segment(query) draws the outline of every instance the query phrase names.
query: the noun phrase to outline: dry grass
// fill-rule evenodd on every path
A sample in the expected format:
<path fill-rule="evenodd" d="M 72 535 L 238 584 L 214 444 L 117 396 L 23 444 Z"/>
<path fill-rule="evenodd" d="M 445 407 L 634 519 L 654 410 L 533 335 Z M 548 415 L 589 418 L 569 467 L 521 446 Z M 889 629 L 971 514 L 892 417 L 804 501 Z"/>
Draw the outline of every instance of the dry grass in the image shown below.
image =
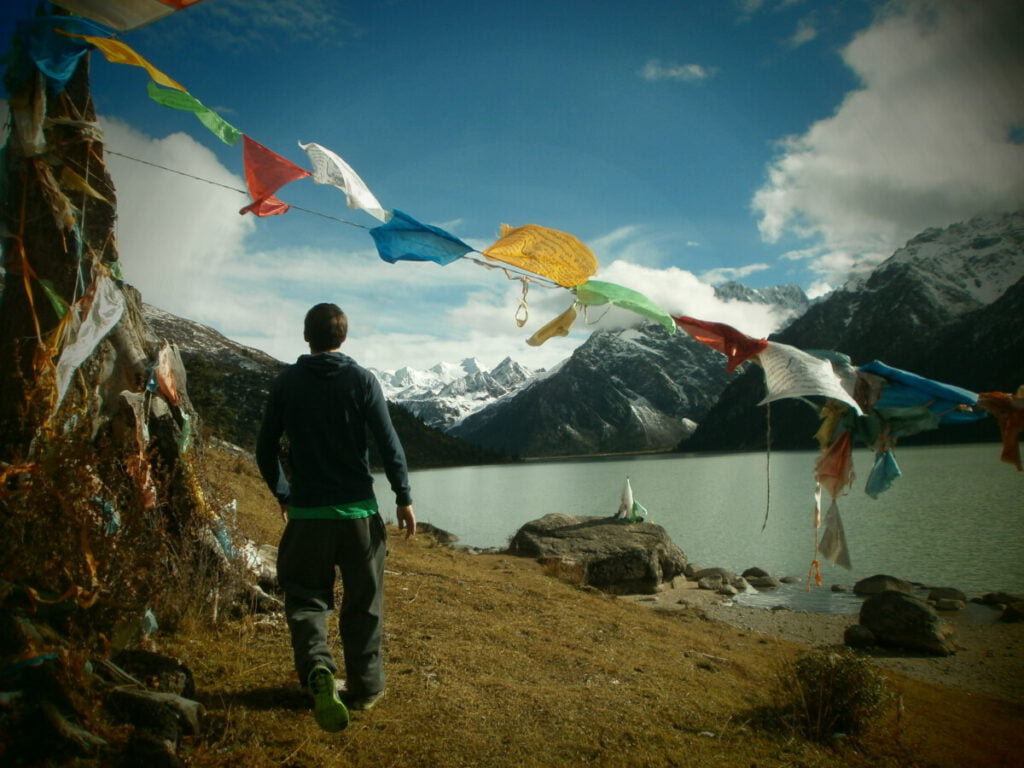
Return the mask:
<path fill-rule="evenodd" d="M 385 650 L 389 682 L 387 695 L 373 712 L 359 713 L 346 731 L 331 736 L 318 730 L 296 684 L 282 615 L 252 616 L 212 628 L 201 624 L 161 641 L 165 651 L 178 655 L 192 667 L 207 716 L 206 732 L 182 746 L 190 766 L 310 767 L 317 766 L 730 766 L 889 766 L 1018 765 L 1024 744 L 1018 730 L 1024 716 L 1021 706 L 898 678 L 895 688 L 904 706 L 858 744 L 818 745 L 787 732 L 755 726 L 757 709 L 766 706 L 778 671 L 794 660 L 803 647 L 705 620 L 698 610 L 664 612 L 629 603 L 552 577 L 536 562 L 502 555 L 469 555 L 448 549 L 425 536 L 407 541 L 392 527 L 386 591 L 387 608 Z M 273 535 L 279 527 L 271 500 L 260 523 Z M 242 470 L 221 480 L 246 478 Z"/>

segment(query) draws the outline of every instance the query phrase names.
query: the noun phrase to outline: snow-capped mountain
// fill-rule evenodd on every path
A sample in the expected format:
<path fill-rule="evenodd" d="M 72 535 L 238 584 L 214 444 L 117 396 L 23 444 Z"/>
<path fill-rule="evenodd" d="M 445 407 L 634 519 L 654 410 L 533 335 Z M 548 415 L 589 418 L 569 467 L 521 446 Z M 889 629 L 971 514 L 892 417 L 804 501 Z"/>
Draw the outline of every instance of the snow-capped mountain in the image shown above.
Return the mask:
<path fill-rule="evenodd" d="M 793 319 L 800 316 L 807 310 L 811 303 L 802 288 L 794 284 L 787 284 L 754 289 L 736 281 L 728 281 L 715 286 L 715 294 L 719 299 L 745 302 L 755 304 L 771 305 L 779 320 L 778 327 L 783 327 Z"/>
<path fill-rule="evenodd" d="M 451 434 L 493 451 L 513 456 L 552 456 L 669 449 L 694 429 L 695 424 L 712 405 L 727 381 L 720 355 L 682 333 L 670 335 L 660 326 L 651 324 L 632 329 L 594 332 L 568 359 L 551 372 L 530 381 L 529 385 L 469 416 L 451 430 Z"/>
<path fill-rule="evenodd" d="M 804 349 L 832 349 L 848 354 L 855 365 L 877 359 L 920 375 L 979 391 L 1012 391 L 1024 382 L 1024 329 L 1020 322 L 1024 288 L 1024 211 L 976 218 L 941 229 L 929 229 L 908 241 L 864 278 L 853 280 L 812 306 L 773 339 Z M 750 371 L 733 381 L 691 439 L 679 447 L 684 450 L 758 449 L 765 446 L 765 410 L 755 405 L 765 393 L 761 372 Z M 800 403 L 781 402 L 772 406 L 772 444 L 777 447 L 808 447 L 816 425 L 811 411 Z M 965 439 L 972 429 L 963 428 L 921 434 L 914 439 Z"/>
<path fill-rule="evenodd" d="M 466 358 L 460 364 L 440 363 L 426 370 L 417 370 L 406 367 L 390 372 L 371 369 L 381 383 L 386 398 L 402 405 L 429 426 L 447 430 L 470 414 L 519 389 L 534 376 L 533 372 L 508 357 L 488 372 L 476 358 Z"/>

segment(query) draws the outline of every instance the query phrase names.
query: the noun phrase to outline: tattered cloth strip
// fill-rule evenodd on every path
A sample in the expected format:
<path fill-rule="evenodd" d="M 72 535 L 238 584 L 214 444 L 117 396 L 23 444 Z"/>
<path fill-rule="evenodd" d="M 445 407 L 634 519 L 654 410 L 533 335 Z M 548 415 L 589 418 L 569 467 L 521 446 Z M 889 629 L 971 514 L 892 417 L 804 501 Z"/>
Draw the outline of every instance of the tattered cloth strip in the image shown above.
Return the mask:
<path fill-rule="evenodd" d="M 116 325 L 124 311 L 124 299 L 121 290 L 111 278 L 104 274 L 98 274 L 94 281 L 86 314 L 78 328 L 75 339 L 65 346 L 57 363 L 56 378 L 57 398 L 54 410 L 61 404 L 69 386 L 73 374 L 92 353 L 98 345 Z"/>
<path fill-rule="evenodd" d="M 199 121 L 211 131 L 217 137 L 230 146 L 236 144 L 242 135 L 241 131 L 230 124 L 187 92 L 162 88 L 152 81 L 147 84 L 147 91 L 150 98 L 158 104 L 170 108 L 194 113 Z"/>
<path fill-rule="evenodd" d="M 250 211 L 257 216 L 279 215 L 285 213 L 291 207 L 274 197 L 274 193 L 281 187 L 290 182 L 313 175 L 309 172 L 253 140 L 248 135 L 243 135 L 243 153 L 246 183 L 254 202 L 240 210 L 241 215 Z"/>
<path fill-rule="evenodd" d="M 877 499 L 880 494 L 888 490 L 896 479 L 902 475 L 891 449 L 877 451 L 872 469 L 866 484 L 865 491 L 869 496 Z"/>
<path fill-rule="evenodd" d="M 316 143 L 303 144 L 299 141 L 299 146 L 307 153 L 313 168 L 313 179 L 315 183 L 330 185 L 339 189 L 346 194 L 347 208 L 364 210 L 382 222 L 387 222 L 391 217 L 390 211 L 385 210 L 361 178 L 340 156 Z"/>
<path fill-rule="evenodd" d="M 837 502 L 833 500 L 826 514 L 823 533 L 818 544 L 818 551 L 832 563 L 851 570 L 852 566 Z"/>
<path fill-rule="evenodd" d="M 1002 441 L 1001 460 L 1016 467 L 1018 471 L 1022 470 L 1019 438 L 1024 426 L 1024 385 L 1014 395 L 998 392 L 979 393 L 977 406 L 992 414 L 996 419 L 1000 429 Z"/>
<path fill-rule="evenodd" d="M 11 94 L 16 93 L 33 74 L 33 66 L 43 73 L 53 91 L 59 93 L 73 74 L 81 58 L 91 48 L 87 42 L 58 33 L 58 29 L 74 33 L 101 36 L 109 35 L 111 30 L 83 18 L 67 16 L 46 15 L 18 21 L 15 34 L 17 44 L 12 47 L 4 82 Z"/>
<path fill-rule="evenodd" d="M 756 339 L 746 335 L 726 324 L 699 320 L 689 316 L 673 316 L 672 318 L 677 326 L 696 340 L 727 356 L 727 372 L 732 373 L 740 364 L 764 350 L 768 343 L 765 339 Z"/>
<path fill-rule="evenodd" d="M 549 339 L 555 336 L 567 336 L 573 324 L 577 317 L 577 312 L 574 304 L 562 313 L 547 323 L 539 329 L 527 340 L 527 344 L 534 346 L 539 346 Z"/>
<path fill-rule="evenodd" d="M 829 448 L 820 455 L 816 463 L 815 473 L 818 484 L 827 490 L 832 498 L 839 496 L 843 491 L 851 486 L 854 478 L 852 455 L 852 440 L 850 432 L 846 431 L 837 437 Z"/>
<path fill-rule="evenodd" d="M 589 248 L 573 235 L 560 231 L 532 224 L 515 227 L 502 224 L 500 239 L 481 252 L 488 258 L 506 263 L 551 280 L 565 287 L 573 287 L 582 284 L 597 271 L 597 260 Z"/>
<path fill-rule="evenodd" d="M 766 347 L 756 356 L 764 370 L 767 395 L 759 404 L 764 404 L 778 399 L 814 395 L 833 399 L 845 403 L 859 415 L 862 411 L 852 394 L 844 388 L 831 363 L 794 347 L 769 340 Z"/>
<path fill-rule="evenodd" d="M 611 304 L 657 321 L 670 334 L 677 332 L 674 320 L 667 312 L 641 293 L 617 284 L 601 281 L 590 280 L 572 289 L 578 302 L 585 306 L 595 306 Z"/>
<path fill-rule="evenodd" d="M 473 248 L 454 236 L 442 229 L 421 223 L 412 217 L 399 210 L 394 210 L 392 218 L 385 224 L 369 230 L 374 241 L 381 259 L 389 263 L 400 261 L 431 261 L 445 266 L 473 250 Z"/>
<path fill-rule="evenodd" d="M 196 4 L 202 0 L 53 0 L 54 3 L 80 16 L 88 18 L 123 32 L 129 31 L 148 24 L 189 6 Z"/>

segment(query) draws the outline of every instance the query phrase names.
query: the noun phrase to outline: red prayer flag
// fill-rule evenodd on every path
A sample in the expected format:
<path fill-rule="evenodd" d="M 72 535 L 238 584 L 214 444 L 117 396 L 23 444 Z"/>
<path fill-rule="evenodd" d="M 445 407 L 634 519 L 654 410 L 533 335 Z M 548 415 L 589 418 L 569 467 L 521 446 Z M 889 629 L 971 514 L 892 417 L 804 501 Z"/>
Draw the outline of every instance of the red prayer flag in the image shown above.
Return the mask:
<path fill-rule="evenodd" d="M 313 174 L 280 156 L 243 134 L 243 156 L 247 186 L 254 202 L 240 210 L 240 215 L 250 212 L 257 216 L 265 216 L 283 214 L 289 209 L 289 205 L 274 197 L 274 193 L 281 187 L 290 182 Z"/>
<path fill-rule="evenodd" d="M 758 354 L 767 347 L 767 341 L 763 339 L 756 339 L 740 332 L 727 324 L 700 320 L 687 316 L 672 316 L 676 325 L 696 340 L 726 355 L 728 359 L 727 372 L 732 373 L 739 364 Z"/>

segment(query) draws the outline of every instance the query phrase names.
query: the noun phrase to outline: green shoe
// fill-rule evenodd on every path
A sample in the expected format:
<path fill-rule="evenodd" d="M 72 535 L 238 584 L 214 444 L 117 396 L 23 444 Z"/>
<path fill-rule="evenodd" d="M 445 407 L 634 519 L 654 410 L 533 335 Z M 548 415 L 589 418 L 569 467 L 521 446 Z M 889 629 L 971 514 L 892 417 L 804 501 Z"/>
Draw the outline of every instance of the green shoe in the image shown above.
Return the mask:
<path fill-rule="evenodd" d="M 345 696 L 345 703 L 350 710 L 365 711 L 372 709 L 375 705 L 383 696 L 385 691 L 382 690 L 374 694 L 359 697 Z"/>
<path fill-rule="evenodd" d="M 326 666 L 318 665 L 312 669 L 308 677 L 308 688 L 314 700 L 315 719 L 322 730 L 329 732 L 337 732 L 343 730 L 349 723 L 349 714 L 347 708 L 338 695 L 333 674 Z"/>

